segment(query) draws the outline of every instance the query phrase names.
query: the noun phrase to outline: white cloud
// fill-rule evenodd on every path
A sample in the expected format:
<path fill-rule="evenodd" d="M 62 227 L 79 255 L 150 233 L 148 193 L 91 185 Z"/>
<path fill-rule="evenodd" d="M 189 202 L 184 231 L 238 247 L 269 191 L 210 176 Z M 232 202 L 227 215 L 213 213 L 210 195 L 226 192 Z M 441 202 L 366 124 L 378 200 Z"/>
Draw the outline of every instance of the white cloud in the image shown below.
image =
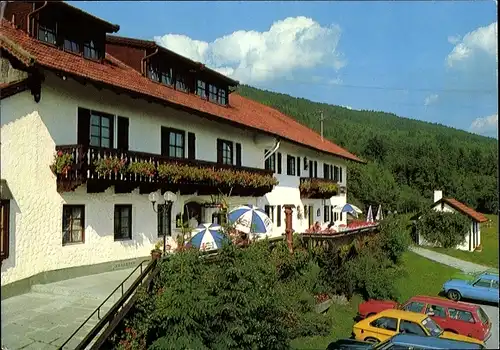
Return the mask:
<path fill-rule="evenodd" d="M 477 28 L 477 29 L 466 34 L 462 39 L 457 41 L 453 49 L 448 55 L 446 59 L 446 63 L 448 67 L 458 67 L 482 56 L 493 57 L 497 57 L 497 21 L 487 26 Z M 447 41 L 451 41 L 449 37 Z"/>
<path fill-rule="evenodd" d="M 448 41 L 449 43 L 454 45 L 458 43 L 461 39 L 462 38 L 458 35 L 453 35 L 455 36 L 448 36 Z"/>
<path fill-rule="evenodd" d="M 340 106 L 349 110 L 352 110 L 352 107 L 348 105 L 342 105 Z"/>
<path fill-rule="evenodd" d="M 477 118 L 473 121 L 470 127 L 470 131 L 482 135 L 495 137 L 497 135 L 498 125 L 498 113 L 490 116 Z"/>
<path fill-rule="evenodd" d="M 289 17 L 283 20 L 274 22 L 268 30 L 263 32 L 239 30 L 209 42 L 194 40 L 184 35 L 168 34 L 154 38 L 157 43 L 169 49 L 194 60 L 199 61 L 220 72 L 239 80 L 243 83 L 268 81 L 280 77 L 286 76 L 294 70 L 315 68 L 320 66 L 329 67 L 338 70 L 345 66 L 346 62 L 337 49 L 341 34 L 341 30 L 338 25 L 322 26 L 311 18 L 301 17 Z"/>
<path fill-rule="evenodd" d="M 439 98 L 438 94 L 432 94 L 428 96 L 424 99 L 424 106 L 428 106 L 437 102 Z"/>

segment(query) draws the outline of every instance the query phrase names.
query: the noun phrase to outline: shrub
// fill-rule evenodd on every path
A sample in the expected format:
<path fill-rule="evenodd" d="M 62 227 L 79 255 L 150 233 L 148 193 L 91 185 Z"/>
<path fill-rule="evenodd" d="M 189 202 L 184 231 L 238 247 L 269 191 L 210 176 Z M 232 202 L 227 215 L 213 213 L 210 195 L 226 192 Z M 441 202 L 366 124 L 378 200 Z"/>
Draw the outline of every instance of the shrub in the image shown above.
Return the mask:
<path fill-rule="evenodd" d="M 402 256 L 408 249 L 411 242 L 410 229 L 408 222 L 403 216 L 398 216 L 394 215 L 387 218 L 380 223 L 380 231 L 378 235 L 378 242 L 382 251 L 394 264 L 398 264 Z"/>
<path fill-rule="evenodd" d="M 422 214 L 416 223 L 416 227 L 417 231 L 425 240 L 431 244 L 435 244 L 445 248 L 453 248 L 465 242 L 465 238 L 470 229 L 470 220 L 465 216 L 461 214 L 452 212 L 445 212 L 432 210 L 428 210 Z"/>

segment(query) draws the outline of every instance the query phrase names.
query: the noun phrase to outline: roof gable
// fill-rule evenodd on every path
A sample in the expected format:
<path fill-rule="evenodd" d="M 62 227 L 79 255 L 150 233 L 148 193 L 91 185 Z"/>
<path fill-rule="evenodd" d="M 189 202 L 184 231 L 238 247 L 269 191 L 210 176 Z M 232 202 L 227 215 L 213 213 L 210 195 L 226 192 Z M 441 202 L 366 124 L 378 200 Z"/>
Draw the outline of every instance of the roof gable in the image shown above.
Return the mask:
<path fill-rule="evenodd" d="M 453 198 L 442 198 L 433 204 L 432 207 L 434 207 L 438 204 L 443 203 L 445 203 L 454 209 L 465 215 L 466 215 L 478 222 L 481 223 L 488 221 L 488 218 L 482 214 L 469 207 Z"/>

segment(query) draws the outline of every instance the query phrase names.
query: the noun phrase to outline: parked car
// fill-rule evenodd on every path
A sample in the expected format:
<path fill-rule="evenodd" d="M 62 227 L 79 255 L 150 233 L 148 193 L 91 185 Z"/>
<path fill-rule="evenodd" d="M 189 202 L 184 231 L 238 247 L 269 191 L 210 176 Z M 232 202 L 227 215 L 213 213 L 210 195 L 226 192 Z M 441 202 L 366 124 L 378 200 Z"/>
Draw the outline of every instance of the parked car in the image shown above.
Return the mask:
<path fill-rule="evenodd" d="M 451 276 L 451 279 L 458 279 L 462 280 L 471 281 L 475 280 L 481 275 L 489 274 L 498 276 L 499 274 L 499 270 L 495 268 L 493 268 L 477 273 L 467 273 L 461 272 L 461 271 L 456 273 Z"/>
<path fill-rule="evenodd" d="M 411 349 L 486 349 L 483 345 L 479 344 L 439 338 L 433 337 L 421 336 L 405 334 L 398 334 L 383 342 L 375 344 L 373 343 L 349 339 L 341 339 L 329 344 L 326 350 L 368 350 Z"/>
<path fill-rule="evenodd" d="M 396 309 L 426 314 L 437 323 L 440 327 L 446 331 L 464 335 L 485 341 L 491 336 L 491 322 L 481 306 L 469 303 L 453 301 L 444 298 L 425 296 L 415 296 L 401 304 L 391 301 L 367 300 L 369 301 L 360 304 L 358 308 L 358 317 L 362 319 L 387 309 Z"/>
<path fill-rule="evenodd" d="M 467 299 L 497 303 L 499 302 L 499 277 L 500 276 L 486 273 L 480 275 L 475 279 L 471 281 L 456 279 L 452 279 L 444 283 L 443 288 L 444 293 L 448 296 L 449 299 L 457 301 L 463 298 Z"/>
<path fill-rule="evenodd" d="M 355 340 L 361 340 L 375 343 L 384 341 L 399 333 L 436 337 L 479 344 L 484 346 L 483 342 L 473 338 L 449 332 L 443 331 L 441 327 L 428 316 L 424 314 L 393 309 L 389 309 L 367 318 L 357 323 L 353 327 L 353 332 Z"/>

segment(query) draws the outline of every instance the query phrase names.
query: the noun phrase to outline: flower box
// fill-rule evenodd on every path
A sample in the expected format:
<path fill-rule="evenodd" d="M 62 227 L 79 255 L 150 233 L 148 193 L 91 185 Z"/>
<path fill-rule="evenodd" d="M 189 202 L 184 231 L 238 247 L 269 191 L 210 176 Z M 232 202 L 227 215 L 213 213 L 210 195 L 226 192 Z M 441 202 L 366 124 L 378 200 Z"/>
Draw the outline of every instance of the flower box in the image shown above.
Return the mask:
<path fill-rule="evenodd" d="M 55 154 L 53 162 L 50 168 L 55 175 L 61 174 L 65 176 L 66 176 L 69 171 L 71 170 L 74 163 L 73 155 L 68 153 L 66 153 L 60 150 Z"/>
<path fill-rule="evenodd" d="M 126 158 L 121 158 L 114 156 L 109 157 L 101 158 L 94 161 L 93 165 L 95 166 L 95 171 L 101 176 L 108 176 L 113 174 L 117 175 L 119 173 L 123 173 L 125 169 Z"/>
<path fill-rule="evenodd" d="M 299 189 L 301 194 L 310 198 L 327 198 L 338 194 L 338 184 L 332 180 L 320 179 L 303 179 L 299 185 Z"/>
<path fill-rule="evenodd" d="M 149 162 L 145 161 L 136 161 L 138 162 L 134 162 L 130 163 L 127 169 L 128 172 L 139 176 L 150 177 L 151 177 L 155 176 L 156 172 L 156 168 L 154 163 Z"/>

